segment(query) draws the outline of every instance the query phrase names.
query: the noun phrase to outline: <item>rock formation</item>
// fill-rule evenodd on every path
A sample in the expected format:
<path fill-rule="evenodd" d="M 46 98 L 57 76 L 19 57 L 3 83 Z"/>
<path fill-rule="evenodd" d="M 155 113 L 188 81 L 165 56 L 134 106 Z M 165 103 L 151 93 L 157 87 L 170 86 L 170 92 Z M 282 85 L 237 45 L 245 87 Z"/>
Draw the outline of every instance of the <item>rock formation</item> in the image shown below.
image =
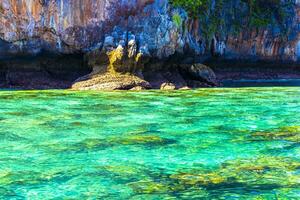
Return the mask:
<path fill-rule="evenodd" d="M 208 67 L 192 64 L 202 62 L 213 57 L 229 59 L 259 60 L 277 62 L 288 62 L 297 63 L 300 58 L 299 13 L 298 0 L 295 4 L 292 17 L 285 21 L 290 30 L 285 39 L 280 38 L 281 29 L 271 26 L 265 29 L 247 30 L 234 34 L 226 30 L 220 30 L 222 34 L 215 33 L 211 41 L 199 31 L 200 22 L 190 18 L 185 10 L 172 7 L 167 0 L 64 0 L 1 0 L 0 5 L 0 81 L 9 84 L 7 79 L 19 79 L 20 75 L 16 76 L 11 66 L 20 65 L 15 59 L 31 59 L 30 66 L 25 67 L 27 72 L 37 71 L 45 77 L 58 77 L 59 71 L 74 69 L 77 73 L 73 72 L 65 76 L 69 82 L 77 79 L 73 89 L 121 89 L 144 88 L 160 88 L 162 84 L 167 85 L 171 84 L 178 88 L 205 86 L 213 86 L 217 84 L 216 78 Z M 180 23 L 173 20 L 175 15 L 180 17 Z M 64 56 L 69 56 L 70 59 L 58 62 Z M 241 4 L 241 0 L 235 0 L 235 4 Z M 64 87 L 71 87 L 66 83 Z M 76 59 L 82 60 L 77 63 Z M 57 69 L 56 65 L 62 66 Z"/>

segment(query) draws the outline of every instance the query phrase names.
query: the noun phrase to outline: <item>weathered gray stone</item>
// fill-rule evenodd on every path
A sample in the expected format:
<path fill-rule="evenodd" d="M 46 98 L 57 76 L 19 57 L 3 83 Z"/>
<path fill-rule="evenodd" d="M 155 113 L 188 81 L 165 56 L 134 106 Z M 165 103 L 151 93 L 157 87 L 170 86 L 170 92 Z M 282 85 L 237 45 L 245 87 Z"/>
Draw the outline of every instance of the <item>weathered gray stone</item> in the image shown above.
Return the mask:
<path fill-rule="evenodd" d="M 105 73 L 107 74 L 96 75 L 89 77 L 85 80 L 76 81 L 73 85 L 72 88 L 74 90 L 127 90 L 141 88 L 149 89 L 151 86 L 147 81 L 143 80 L 136 76 L 132 75 L 127 75 L 117 74 Z"/>
<path fill-rule="evenodd" d="M 49 0 L 44 5 L 41 0 L 19 1 L 2 0 L 0 4 L 1 8 L 0 15 L 0 39 L 9 43 L 0 46 L 0 58 L 4 56 L 26 54 L 35 55 L 45 50 L 58 53 L 90 52 L 96 48 L 102 48 L 106 51 L 111 51 L 119 45 L 123 46 L 130 45 L 128 56 L 132 58 L 136 51 L 143 51 L 153 58 L 165 59 L 177 53 L 201 56 L 205 53 L 212 52 L 214 56 L 222 56 L 228 58 L 248 59 L 253 57 L 257 59 L 275 60 L 296 61 L 300 58 L 298 49 L 300 36 L 298 27 L 299 21 L 299 3 L 295 4 L 295 11 L 290 11 L 295 15 L 286 20 L 284 26 L 289 27 L 289 34 L 285 40 L 281 40 L 280 36 L 284 30 L 274 26 L 270 26 L 264 29 L 256 30 L 245 30 L 238 34 L 231 34 L 233 27 L 219 28 L 213 35 L 213 43 L 199 29 L 204 23 L 189 18 L 184 10 L 172 8 L 168 0 L 129 0 L 125 1 L 113 0 L 89 0 L 83 1 Z M 235 5 L 239 5 L 242 13 L 246 8 L 240 0 L 233 0 Z M 175 24 L 172 18 L 175 14 L 180 16 L 182 24 Z M 224 20 L 231 21 L 225 16 Z M 207 46 L 207 42 L 212 43 Z"/>
<path fill-rule="evenodd" d="M 175 90 L 176 88 L 176 86 L 172 83 L 163 83 L 160 88 L 162 90 Z"/>
<path fill-rule="evenodd" d="M 197 81 L 202 81 L 213 86 L 214 86 L 218 85 L 217 80 L 217 78 L 213 70 L 209 67 L 205 65 L 201 64 L 194 64 L 190 65 L 186 64 L 181 64 L 183 65 L 180 65 L 181 70 L 186 74 L 186 76 L 190 77 L 190 79 Z"/>

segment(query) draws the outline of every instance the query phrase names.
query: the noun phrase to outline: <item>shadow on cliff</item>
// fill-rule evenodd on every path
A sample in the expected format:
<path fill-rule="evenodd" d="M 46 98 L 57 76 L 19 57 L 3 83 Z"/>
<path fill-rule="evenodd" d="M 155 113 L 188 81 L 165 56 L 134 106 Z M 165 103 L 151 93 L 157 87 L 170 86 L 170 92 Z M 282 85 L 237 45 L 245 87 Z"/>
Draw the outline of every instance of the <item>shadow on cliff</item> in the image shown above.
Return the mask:
<path fill-rule="evenodd" d="M 300 87 L 300 63 L 294 62 L 274 62 L 268 61 L 234 60 L 212 59 L 206 61 L 205 64 L 211 67 L 215 73 L 219 82 L 220 82 L 223 87 L 272 87 L 276 86 L 286 87 L 295 86 Z"/>
<path fill-rule="evenodd" d="M 143 78 L 150 83 L 153 89 L 161 89 L 164 84 L 165 87 L 184 88 L 210 87 L 207 80 L 214 80 L 213 83 L 222 83 L 218 86 L 229 87 L 257 87 L 288 86 L 300 86 L 300 64 L 293 63 L 258 62 L 231 60 L 225 60 L 214 59 L 204 62 L 207 66 L 199 64 L 194 65 L 188 64 L 175 64 L 180 62 L 170 60 L 165 62 L 151 61 L 147 64 L 143 70 Z M 91 68 L 84 55 L 79 53 L 78 54 L 62 55 L 44 52 L 36 56 L 30 56 L 22 55 L 11 57 L 0 58 L 0 90 L 6 89 L 11 90 L 18 89 L 22 90 L 47 89 L 65 89 L 72 88 L 74 81 L 91 73 L 93 69 Z M 207 77 L 207 74 L 215 74 L 217 76 Z M 201 74 L 202 81 L 196 81 Z M 203 76 L 207 78 L 203 81 Z"/>
<path fill-rule="evenodd" d="M 72 84 L 77 78 L 86 74 L 90 73 L 91 69 L 88 68 L 84 61 L 84 58 L 82 54 L 63 55 L 54 54 L 42 53 L 37 56 L 27 56 L 25 55 L 15 56 L 11 58 L 7 57 L 0 60 L 0 89 L 63 89 L 70 88 Z"/>

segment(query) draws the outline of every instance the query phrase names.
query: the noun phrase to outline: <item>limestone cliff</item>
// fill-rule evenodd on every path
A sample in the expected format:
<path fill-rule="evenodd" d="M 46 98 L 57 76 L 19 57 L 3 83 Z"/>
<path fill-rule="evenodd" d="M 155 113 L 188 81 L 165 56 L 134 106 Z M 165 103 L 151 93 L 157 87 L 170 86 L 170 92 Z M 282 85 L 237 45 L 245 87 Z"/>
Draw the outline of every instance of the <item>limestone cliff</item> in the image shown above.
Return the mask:
<path fill-rule="evenodd" d="M 0 59 L 5 60 L 21 56 L 36 56 L 45 52 L 57 55 L 82 55 L 88 66 L 93 69 L 90 75 L 79 80 L 84 80 L 100 73 L 131 73 L 142 79 L 154 77 L 150 74 L 157 69 L 163 68 L 161 61 L 172 60 L 178 64 L 178 58 L 185 58 L 182 63 L 200 62 L 215 56 L 230 59 L 243 59 L 280 61 L 297 63 L 300 58 L 300 40 L 299 36 L 300 2 L 297 0 L 292 11 L 293 15 L 285 20 L 289 30 L 284 39 L 280 35 L 281 30 L 272 26 L 262 29 L 246 29 L 234 34 L 226 29 L 219 29 L 218 33 L 213 34 L 212 39 L 208 39 L 200 30 L 201 24 L 198 20 L 189 18 L 185 10 L 172 7 L 167 0 L 1 0 L 0 5 Z M 170 77 L 177 80 L 181 78 L 171 72 L 182 70 L 169 64 L 168 69 L 162 77 Z M 234 1 L 235 6 L 241 5 L 241 13 L 243 3 L 239 0 Z M 180 17 L 180 23 L 173 20 L 175 15 Z M 155 77 L 154 86 L 159 78 L 159 77 Z M 187 84 L 181 84 L 183 87 Z"/>

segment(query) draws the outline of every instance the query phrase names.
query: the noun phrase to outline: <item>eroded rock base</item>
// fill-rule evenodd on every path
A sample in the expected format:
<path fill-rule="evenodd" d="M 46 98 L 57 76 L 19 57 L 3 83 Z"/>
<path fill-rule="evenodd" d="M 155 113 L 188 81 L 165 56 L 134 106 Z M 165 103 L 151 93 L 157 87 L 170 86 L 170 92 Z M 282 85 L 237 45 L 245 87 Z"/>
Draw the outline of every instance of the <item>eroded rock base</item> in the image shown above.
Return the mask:
<path fill-rule="evenodd" d="M 77 78 L 89 73 L 90 73 L 91 69 L 84 63 L 83 55 L 79 54 L 65 55 L 59 55 L 45 54 L 40 56 L 31 57 L 19 56 L 21 57 L 0 60 L 0 88 L 3 89 L 65 89 L 70 88 L 72 84 Z"/>
<path fill-rule="evenodd" d="M 218 81 L 221 82 L 225 80 L 268 80 L 289 79 L 300 79 L 300 63 L 278 62 L 256 61 L 257 62 L 252 61 L 242 60 L 219 60 L 209 60 L 205 62 L 215 73 Z"/>
<path fill-rule="evenodd" d="M 146 62 L 135 62 L 137 57 L 128 59 L 128 53 L 113 57 L 109 57 L 105 52 L 101 57 L 92 54 L 92 58 L 98 58 L 95 62 L 86 56 L 80 54 L 66 55 L 51 55 L 47 54 L 34 57 L 22 57 L 0 60 L 0 89 L 62 89 L 85 90 L 134 90 L 157 89 L 166 90 L 187 89 L 222 86 L 222 82 L 230 80 L 257 80 L 300 79 L 300 64 L 278 63 L 226 61 L 219 61 L 215 60 L 206 62 L 207 65 L 199 64 L 180 64 L 171 61 L 149 60 Z"/>
<path fill-rule="evenodd" d="M 135 90 L 150 89 L 151 85 L 146 81 L 142 79 L 137 76 L 128 74 L 108 73 L 104 73 L 106 74 L 100 74 L 94 75 L 90 77 L 85 80 L 80 79 L 76 82 L 70 87 L 74 90 L 131 90 L 131 89 Z"/>

